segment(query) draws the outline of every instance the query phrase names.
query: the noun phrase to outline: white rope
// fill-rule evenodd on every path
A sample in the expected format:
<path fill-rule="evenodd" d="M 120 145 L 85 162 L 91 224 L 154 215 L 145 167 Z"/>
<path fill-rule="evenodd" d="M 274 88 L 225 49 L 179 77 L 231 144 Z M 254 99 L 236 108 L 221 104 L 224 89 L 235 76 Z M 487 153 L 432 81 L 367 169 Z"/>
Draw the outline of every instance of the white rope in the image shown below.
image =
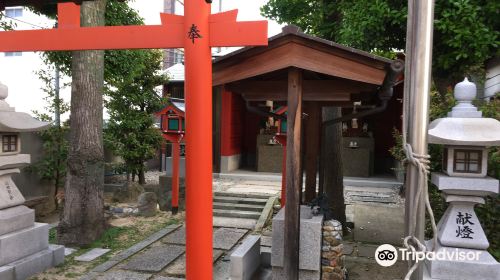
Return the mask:
<path fill-rule="evenodd" d="M 410 144 L 406 143 L 404 146 L 404 150 L 406 155 L 406 159 L 405 161 L 410 163 L 417 167 L 419 174 L 418 179 L 418 189 L 414 199 L 414 209 L 413 213 L 417 213 L 418 203 L 423 191 L 424 195 L 425 205 L 430 218 L 433 232 L 432 245 L 431 251 L 434 251 L 435 244 L 437 244 L 437 228 L 432 208 L 431 207 L 428 192 L 428 176 L 430 172 L 430 155 L 421 155 L 414 153 Z M 410 227 L 409 236 L 405 237 L 404 241 L 404 245 L 407 250 L 411 251 L 414 256 L 417 251 L 425 253 L 427 250 L 425 245 L 415 237 L 416 219 L 416 215 L 410 217 Z M 409 270 L 404 279 L 409 280 L 414 271 L 418 268 L 419 263 L 415 262 Z M 410 244 L 410 240 L 415 246 Z"/>

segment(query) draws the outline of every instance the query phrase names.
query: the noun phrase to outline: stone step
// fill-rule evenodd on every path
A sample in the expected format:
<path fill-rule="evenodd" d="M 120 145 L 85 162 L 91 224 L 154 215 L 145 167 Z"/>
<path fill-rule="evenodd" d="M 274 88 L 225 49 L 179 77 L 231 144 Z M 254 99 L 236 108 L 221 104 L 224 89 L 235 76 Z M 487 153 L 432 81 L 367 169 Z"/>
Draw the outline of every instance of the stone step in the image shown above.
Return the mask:
<path fill-rule="evenodd" d="M 0 266 L 20 259 L 40 251 L 47 249 L 49 245 L 48 243 L 49 225 L 36 222 L 34 226 L 0 236 Z"/>
<path fill-rule="evenodd" d="M 213 209 L 221 209 L 234 210 L 251 211 L 261 213 L 264 208 L 265 207 L 261 205 L 247 204 L 238 204 L 232 203 L 214 202 L 213 205 Z"/>
<path fill-rule="evenodd" d="M 247 211 L 235 210 L 213 209 L 213 214 L 214 216 L 227 217 L 237 218 L 254 219 L 259 219 L 260 215 L 260 212 Z"/>
<path fill-rule="evenodd" d="M 17 261 L 8 264 L 4 266 L 0 266 L 0 279 L 5 280 L 27 279 L 31 276 L 39 273 L 44 271 L 49 268 L 56 266 L 64 262 L 64 247 L 59 245 L 50 245 L 47 249 L 37 252 Z"/>
<path fill-rule="evenodd" d="M 226 203 L 241 204 L 266 205 L 268 198 L 251 198 L 239 197 L 219 196 L 214 196 L 213 201 L 216 202 Z"/>
<path fill-rule="evenodd" d="M 359 187 L 360 188 L 395 188 L 397 189 L 402 187 L 403 183 L 387 178 L 388 179 L 374 178 L 369 178 L 363 179 L 365 178 L 344 177 L 344 184 L 346 188 L 352 187 L 353 188 Z"/>
<path fill-rule="evenodd" d="M 229 197 L 248 198 L 267 199 L 273 195 L 268 194 L 248 193 L 243 193 L 225 192 L 214 192 L 213 195 L 219 197 Z"/>

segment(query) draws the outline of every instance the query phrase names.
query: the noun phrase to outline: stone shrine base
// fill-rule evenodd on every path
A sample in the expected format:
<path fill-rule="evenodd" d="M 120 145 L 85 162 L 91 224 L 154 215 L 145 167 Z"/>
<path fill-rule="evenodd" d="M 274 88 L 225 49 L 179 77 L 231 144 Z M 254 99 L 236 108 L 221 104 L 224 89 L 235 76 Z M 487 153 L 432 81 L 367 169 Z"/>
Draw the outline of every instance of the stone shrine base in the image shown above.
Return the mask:
<path fill-rule="evenodd" d="M 45 271 L 45 270 L 63 263 L 64 259 L 64 246 L 58 245 L 48 245 L 50 246 L 46 249 L 19 260 L 0 267 L 0 279 L 5 280 L 13 280 L 26 279 L 31 276 L 38 273 Z"/>
<path fill-rule="evenodd" d="M 54 245 L 49 245 L 48 241 L 49 229 L 49 224 L 35 223 L 35 214 L 33 210 L 21 205 L 0 210 L 0 280 L 23 280 L 33 275 L 60 264 L 64 261 L 64 246 Z"/>
<path fill-rule="evenodd" d="M 435 250 L 436 254 L 446 254 L 456 256 L 457 254 L 464 256 L 463 261 L 461 257 L 459 260 L 441 260 L 425 261 L 425 273 L 424 280 L 430 280 L 434 279 L 445 280 L 468 280 L 472 279 L 491 280 L 498 280 L 500 273 L 500 264 L 485 250 L 466 249 L 460 248 L 445 247 L 439 244 Z M 479 255 L 479 260 L 472 260 L 464 259 L 468 255 Z M 427 244 L 428 248 L 431 245 Z"/>

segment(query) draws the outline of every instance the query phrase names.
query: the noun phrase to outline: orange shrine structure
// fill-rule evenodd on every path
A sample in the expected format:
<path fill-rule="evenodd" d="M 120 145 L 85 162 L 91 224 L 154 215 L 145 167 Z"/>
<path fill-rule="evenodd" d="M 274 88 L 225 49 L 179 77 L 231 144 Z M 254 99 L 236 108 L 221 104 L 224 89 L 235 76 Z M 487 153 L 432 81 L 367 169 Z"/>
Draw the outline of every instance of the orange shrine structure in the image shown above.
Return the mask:
<path fill-rule="evenodd" d="M 180 145 L 185 136 L 185 107 L 184 103 L 176 102 L 172 102 L 172 103 L 155 114 L 160 117 L 160 130 L 162 131 L 162 135 L 165 140 L 172 143 L 172 157 L 173 161 L 172 168 L 172 214 L 177 214 L 179 206 L 179 199 L 180 161 L 180 152 L 181 148 Z"/>
<path fill-rule="evenodd" d="M 123 49 L 150 49 L 185 48 L 185 60 L 186 128 L 189 132 L 186 136 L 186 181 L 188 186 L 186 190 L 186 278 L 194 280 L 211 278 L 212 272 L 212 93 L 212 66 L 211 47 L 257 45 L 267 45 L 267 21 L 247 22 L 236 22 L 237 10 L 211 15 L 211 0 L 184 0 L 184 16 L 161 14 L 161 25 L 80 27 L 80 0 L 68 1 L 33 1 L 5 0 L 0 3 L 2 9 L 6 6 L 58 2 L 58 28 L 37 30 L 0 32 L 0 52 L 29 51 L 64 51 Z M 201 235 L 196 232 L 206 233 Z"/>

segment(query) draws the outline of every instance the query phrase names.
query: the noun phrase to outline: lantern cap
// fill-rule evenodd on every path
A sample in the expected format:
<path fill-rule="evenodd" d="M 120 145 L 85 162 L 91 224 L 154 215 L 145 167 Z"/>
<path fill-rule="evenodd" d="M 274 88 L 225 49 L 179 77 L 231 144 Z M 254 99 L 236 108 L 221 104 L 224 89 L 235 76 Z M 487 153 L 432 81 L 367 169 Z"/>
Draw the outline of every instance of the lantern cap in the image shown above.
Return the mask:
<path fill-rule="evenodd" d="M 15 108 L 9 106 L 9 104 L 5 100 L 8 96 L 8 87 L 0 82 L 0 132 L 16 132 L 33 131 L 37 131 L 45 129 L 50 123 L 37 120 L 28 114 L 23 112 L 15 112 Z"/>
<path fill-rule="evenodd" d="M 435 120 L 429 124 L 428 138 L 428 142 L 433 144 L 454 145 L 479 146 L 500 146 L 500 122 L 495 119 L 489 118 L 459 118 L 449 117 Z"/>
<path fill-rule="evenodd" d="M 458 103 L 448 114 L 448 117 L 442 118 L 435 120 L 429 124 L 428 137 L 428 142 L 433 144 L 456 145 L 479 146 L 500 146 L 500 121 L 490 118 L 482 118 L 482 114 L 472 103 L 476 96 L 477 89 L 475 83 L 469 82 L 466 77 L 464 80 L 456 85 L 454 89 L 454 95 Z"/>

